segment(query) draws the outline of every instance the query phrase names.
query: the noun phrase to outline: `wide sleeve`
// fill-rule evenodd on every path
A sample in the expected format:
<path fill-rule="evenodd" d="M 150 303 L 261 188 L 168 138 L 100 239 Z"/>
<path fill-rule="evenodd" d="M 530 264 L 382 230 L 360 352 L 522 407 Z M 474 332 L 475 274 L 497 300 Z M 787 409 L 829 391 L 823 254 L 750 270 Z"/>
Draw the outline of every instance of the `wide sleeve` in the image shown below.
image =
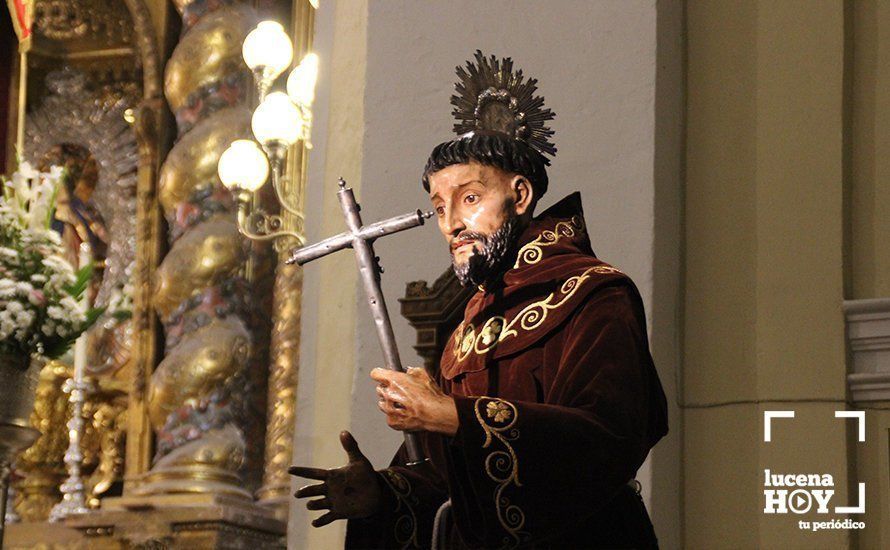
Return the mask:
<path fill-rule="evenodd" d="M 544 390 L 544 403 L 513 401 L 491 397 L 455 397 L 459 418 L 459 430 L 448 446 L 449 478 L 454 517 L 462 538 L 472 546 L 503 547 L 546 539 L 586 516 L 593 514 L 633 477 L 653 444 L 666 432 L 666 402 L 649 353 L 641 302 L 635 288 L 629 285 L 604 288 L 592 293 L 552 338 L 559 350 L 541 368 Z"/>
<path fill-rule="evenodd" d="M 347 549 L 413 549 L 430 547 L 435 516 L 439 508 L 448 499 L 446 483 L 429 462 L 415 467 L 403 466 L 408 461 L 404 443 L 393 460 L 391 466 L 378 472 L 379 480 L 384 491 L 385 501 L 380 512 L 374 516 L 348 521 L 346 543 Z"/>

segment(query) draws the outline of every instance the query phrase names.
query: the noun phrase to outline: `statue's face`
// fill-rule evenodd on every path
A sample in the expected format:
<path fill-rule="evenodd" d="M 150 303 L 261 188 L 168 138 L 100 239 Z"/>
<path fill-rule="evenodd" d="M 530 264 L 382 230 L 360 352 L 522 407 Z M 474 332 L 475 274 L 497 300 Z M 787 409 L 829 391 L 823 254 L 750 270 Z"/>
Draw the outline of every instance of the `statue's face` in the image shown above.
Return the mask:
<path fill-rule="evenodd" d="M 491 275 L 493 270 L 501 268 L 500 261 L 505 256 L 531 212 L 530 208 L 532 199 L 531 186 L 523 177 L 506 172 L 500 169 L 472 162 L 468 164 L 452 165 L 430 175 L 430 198 L 437 217 L 439 228 L 449 245 L 453 265 L 458 276 L 464 284 L 480 284 Z"/>

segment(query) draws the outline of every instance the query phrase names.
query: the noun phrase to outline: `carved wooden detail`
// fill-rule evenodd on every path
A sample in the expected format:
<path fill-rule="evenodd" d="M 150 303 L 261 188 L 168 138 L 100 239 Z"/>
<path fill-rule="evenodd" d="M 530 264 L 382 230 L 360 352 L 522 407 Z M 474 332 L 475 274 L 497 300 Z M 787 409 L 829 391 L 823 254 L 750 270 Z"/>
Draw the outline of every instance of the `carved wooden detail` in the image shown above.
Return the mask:
<path fill-rule="evenodd" d="M 474 289 L 462 287 L 450 267 L 430 286 L 426 281 L 415 281 L 407 284 L 405 296 L 399 299 L 402 314 L 417 332 L 417 340 L 414 348 L 423 359 L 427 370 L 432 373 L 437 373 L 439 361 L 444 347 L 450 336 L 462 319 L 465 306 L 474 293 Z"/>

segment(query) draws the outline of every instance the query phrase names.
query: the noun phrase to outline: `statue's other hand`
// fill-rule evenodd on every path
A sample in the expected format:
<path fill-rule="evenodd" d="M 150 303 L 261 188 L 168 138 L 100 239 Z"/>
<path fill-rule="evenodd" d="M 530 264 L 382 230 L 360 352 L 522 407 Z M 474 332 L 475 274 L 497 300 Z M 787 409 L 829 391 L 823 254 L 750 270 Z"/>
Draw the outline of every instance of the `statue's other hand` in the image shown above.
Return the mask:
<path fill-rule="evenodd" d="M 327 510 L 327 512 L 311 522 L 314 527 L 320 527 L 339 519 L 348 519 L 368 517 L 378 512 L 383 502 L 383 497 L 379 479 L 370 461 L 362 454 L 354 437 L 346 430 L 340 433 L 341 444 L 349 457 L 346 466 L 334 469 L 326 469 L 296 466 L 289 468 L 288 474 L 321 481 L 321 483 L 302 487 L 294 494 L 296 498 L 322 497 L 305 503 L 308 510 Z"/>

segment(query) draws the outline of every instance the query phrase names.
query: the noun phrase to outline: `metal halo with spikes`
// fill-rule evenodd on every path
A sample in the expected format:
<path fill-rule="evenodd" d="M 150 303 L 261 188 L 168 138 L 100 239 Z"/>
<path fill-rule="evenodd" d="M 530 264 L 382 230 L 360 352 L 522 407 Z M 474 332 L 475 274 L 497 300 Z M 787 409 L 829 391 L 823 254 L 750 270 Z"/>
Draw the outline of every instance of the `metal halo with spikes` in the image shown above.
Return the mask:
<path fill-rule="evenodd" d="M 513 60 L 509 57 L 499 60 L 493 55 L 487 58 L 478 50 L 474 53 L 475 61 L 466 61 L 466 68 L 456 66 L 456 73 L 459 79 L 455 84 L 456 94 L 451 96 L 451 104 L 456 108 L 451 112 L 457 121 L 453 129 L 459 136 L 478 131 L 499 132 L 522 141 L 540 153 L 554 156 L 557 150 L 555 146 L 549 139 L 555 132 L 543 123 L 556 117 L 550 109 L 543 109 L 544 97 L 533 95 L 537 89 L 537 79 L 524 80 L 522 70 L 513 71 Z"/>

